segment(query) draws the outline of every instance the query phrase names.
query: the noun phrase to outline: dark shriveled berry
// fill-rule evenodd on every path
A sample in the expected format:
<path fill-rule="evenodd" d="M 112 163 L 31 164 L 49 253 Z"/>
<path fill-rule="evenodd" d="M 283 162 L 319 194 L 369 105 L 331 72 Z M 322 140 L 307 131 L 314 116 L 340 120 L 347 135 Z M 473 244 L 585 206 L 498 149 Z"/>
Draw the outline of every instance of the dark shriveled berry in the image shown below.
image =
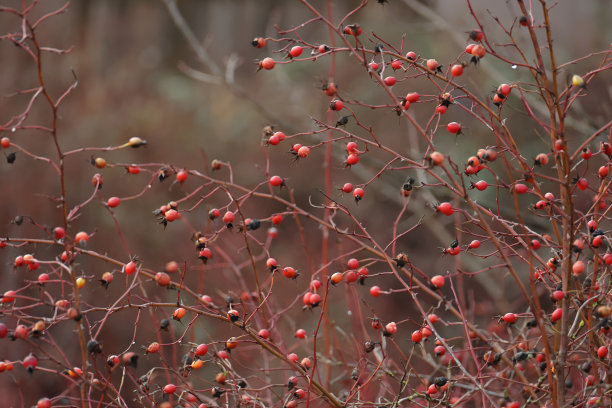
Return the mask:
<path fill-rule="evenodd" d="M 87 344 L 87 348 L 88 352 L 94 354 L 98 354 L 102 352 L 102 350 L 100 344 L 96 340 L 92 339 L 90 340 L 89 340 Z"/>

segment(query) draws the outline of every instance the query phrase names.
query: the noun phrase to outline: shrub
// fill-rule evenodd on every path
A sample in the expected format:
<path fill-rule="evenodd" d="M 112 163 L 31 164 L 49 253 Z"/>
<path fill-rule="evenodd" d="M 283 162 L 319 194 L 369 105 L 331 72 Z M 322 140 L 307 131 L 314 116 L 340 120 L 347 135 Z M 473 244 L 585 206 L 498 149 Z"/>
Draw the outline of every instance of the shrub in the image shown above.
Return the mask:
<path fill-rule="evenodd" d="M 612 66 L 609 47 L 562 60 L 554 40 L 556 10 L 543 1 L 532 9 L 520 0 L 499 17 L 464 6 L 473 21 L 461 46 L 438 44 L 445 52 L 410 47 L 407 39 L 375 24 L 372 13 L 392 13 L 398 5 L 380 1 L 337 13 L 345 4 L 319 8 L 303 0 L 299 18 L 269 38 L 259 33 L 252 42 L 257 59 L 249 71 L 237 70 L 234 56 L 222 67 L 199 41 L 173 0 L 164 0 L 169 16 L 206 72 L 181 64 L 182 72 L 245 101 L 271 125 L 246 118 L 234 121 L 259 135 L 255 149 L 247 138 L 237 143 L 207 135 L 207 145 L 228 144 L 227 157 L 211 160 L 203 149 L 203 165 L 189 165 L 194 148 L 167 128 L 162 138 L 109 127 L 124 138 L 72 139 L 62 123 L 87 122 L 86 107 L 71 102 L 86 85 L 75 70 L 70 84 L 57 68 L 73 49 L 44 30 L 72 11 L 66 5 L 53 10 L 48 3 L 1 8 L 0 21 L 10 21 L 0 39 L 14 47 L 3 60 L 4 67 L 27 65 L 14 85 L 12 105 L 0 114 L 1 145 L 7 161 L 2 173 L 6 230 L 0 244 L 5 266 L 0 290 L 1 386 L 9 404 L 48 406 L 436 406 L 610 406 L 610 244 L 607 234 L 612 122 L 597 113 L 611 102 L 600 85 Z M 328 79 L 305 99 L 293 84 L 316 80 L 312 66 Z M 255 98 L 234 79 L 237 74 L 266 85 Z M 301 103 L 311 110 L 312 123 L 292 121 L 290 110 Z M 423 13 L 432 12 L 420 3 L 406 2 Z M 186 159 L 174 164 L 169 157 L 176 152 Z"/>

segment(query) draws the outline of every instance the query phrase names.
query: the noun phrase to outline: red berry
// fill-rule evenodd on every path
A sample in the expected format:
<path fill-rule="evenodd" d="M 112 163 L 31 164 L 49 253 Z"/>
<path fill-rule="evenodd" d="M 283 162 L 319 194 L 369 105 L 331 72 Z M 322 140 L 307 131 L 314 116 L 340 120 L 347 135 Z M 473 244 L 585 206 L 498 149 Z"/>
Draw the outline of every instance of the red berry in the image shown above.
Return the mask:
<path fill-rule="evenodd" d="M 429 70 L 433 71 L 437 69 L 439 65 L 437 61 L 434 59 L 429 59 L 426 61 L 426 65 Z"/>
<path fill-rule="evenodd" d="M 269 182 L 272 187 L 278 187 L 282 185 L 283 184 L 283 180 L 280 176 L 276 175 L 271 177 L 270 176 Z"/>
<path fill-rule="evenodd" d="M 380 296 L 380 291 L 381 293 L 380 287 L 376 286 L 372 286 L 369 291 L 370 291 L 371 296 L 376 297 Z"/>
<path fill-rule="evenodd" d="M 379 67 L 379 64 L 375 62 L 371 62 L 369 65 L 370 70 L 373 71 L 378 71 Z"/>
<path fill-rule="evenodd" d="M 220 212 L 218 209 L 214 208 L 210 210 L 208 214 L 210 219 L 213 220 L 216 218 L 217 218 L 220 216 Z"/>
<path fill-rule="evenodd" d="M 359 157 L 357 153 L 352 153 L 348 155 L 346 160 L 346 164 L 350 166 L 350 165 L 354 165 L 358 163 L 359 159 Z"/>
<path fill-rule="evenodd" d="M 584 273 L 585 269 L 585 265 L 583 261 L 577 260 L 572 266 L 572 273 L 576 276 L 580 275 L 580 274 Z"/>
<path fill-rule="evenodd" d="M 391 61 L 391 67 L 395 70 L 401 69 L 402 68 L 402 64 L 401 60 L 396 60 L 398 59 Z"/>
<path fill-rule="evenodd" d="M 323 54 L 330 51 L 331 50 L 327 45 L 323 44 L 320 44 L 318 48 L 318 52 L 321 54 Z"/>
<path fill-rule="evenodd" d="M 457 247 L 450 247 L 445 249 L 445 252 L 453 256 L 455 256 L 459 254 L 460 253 L 460 249 L 457 245 Z"/>
<path fill-rule="evenodd" d="M 565 147 L 563 141 L 564 140 L 558 139 L 554 142 L 554 147 L 555 151 L 561 151 L 565 149 Z"/>
<path fill-rule="evenodd" d="M 60 227 L 56 227 L 54 230 L 54 236 L 56 240 L 60 240 L 65 237 L 65 232 L 64 228 Z"/>
<path fill-rule="evenodd" d="M 417 54 L 415 52 L 411 51 L 406 54 L 406 59 L 407 59 L 411 61 L 416 61 L 417 58 Z"/>
<path fill-rule="evenodd" d="M 406 95 L 405 100 L 411 103 L 414 103 L 418 101 L 420 97 L 419 93 L 415 92 L 411 92 Z"/>
<path fill-rule="evenodd" d="M 474 47 L 477 44 L 471 43 L 466 46 L 465 51 L 466 53 L 471 55 Z"/>
<path fill-rule="evenodd" d="M 198 257 L 204 261 L 205 261 L 212 257 L 212 252 L 210 248 L 204 248 L 199 252 Z"/>
<path fill-rule="evenodd" d="M 44 283 L 48 282 L 49 278 L 49 275 L 46 273 L 41 273 L 38 277 L 38 281 L 40 284 L 44 284 Z"/>
<path fill-rule="evenodd" d="M 461 131 L 461 126 L 459 123 L 455 122 L 452 122 L 447 125 L 447 127 L 448 131 L 453 134 L 459 134 Z"/>
<path fill-rule="evenodd" d="M 297 153 L 300 158 L 306 158 L 310 153 L 310 148 L 307 146 L 302 146 L 298 149 Z"/>
<path fill-rule="evenodd" d="M 553 300 L 558 301 L 562 300 L 565 296 L 565 292 L 564 292 L 561 290 L 557 290 L 553 292 L 551 296 Z"/>
<path fill-rule="evenodd" d="M 558 320 L 562 317 L 562 309 L 560 308 L 556 308 L 551 315 L 551 320 L 552 322 L 556 322 Z"/>
<path fill-rule="evenodd" d="M 611 265 L 612 263 L 612 254 L 608 253 L 606 253 L 603 257 L 603 259 L 606 265 Z"/>
<path fill-rule="evenodd" d="M 153 354 L 153 353 L 157 353 L 160 349 L 160 344 L 157 342 L 152 342 L 146 349 L 146 353 Z"/>
<path fill-rule="evenodd" d="M 331 283 L 335 285 L 339 283 L 343 280 L 344 276 L 342 273 L 338 272 L 332 274 L 330 278 Z"/>
<path fill-rule="evenodd" d="M 173 209 L 168 209 L 164 214 L 165 221 L 172 222 L 179 218 L 179 212 Z"/>
<path fill-rule="evenodd" d="M 259 48 L 261 48 L 265 47 L 266 43 L 266 41 L 264 38 L 260 37 L 255 37 L 251 43 L 254 47 Z"/>
<path fill-rule="evenodd" d="M 268 258 L 266 262 L 266 267 L 272 271 L 275 270 L 278 264 L 276 259 L 274 258 Z"/>
<path fill-rule="evenodd" d="M 358 146 L 356 142 L 348 142 L 346 146 L 347 153 L 350 154 L 354 153 L 358 153 Z"/>
<path fill-rule="evenodd" d="M 598 348 L 597 353 L 597 354 L 600 359 L 604 359 L 608 354 L 608 347 L 606 346 L 602 346 Z"/>
<path fill-rule="evenodd" d="M 51 408 L 52 406 L 52 401 L 48 398 L 40 398 L 37 403 L 36 408 Z"/>
<path fill-rule="evenodd" d="M 281 141 L 278 135 L 274 134 L 268 139 L 267 143 L 271 145 L 278 145 L 280 142 Z"/>
<path fill-rule="evenodd" d="M 85 232 L 81 231 L 82 232 L 78 232 L 75 237 L 75 240 L 77 244 L 82 244 L 87 243 L 89 239 L 89 235 Z"/>
<path fill-rule="evenodd" d="M 453 214 L 454 213 L 454 209 L 452 208 L 451 204 L 447 202 L 442 202 L 444 203 L 440 203 L 437 207 L 437 211 L 438 211 L 447 216 L 449 216 Z"/>
<path fill-rule="evenodd" d="M 295 363 L 297 363 L 299 359 L 298 355 L 294 353 L 291 353 L 287 356 L 289 360 Z"/>
<path fill-rule="evenodd" d="M 356 258 L 352 258 L 348 260 L 347 265 L 349 269 L 355 269 L 359 268 L 359 262 Z"/>
<path fill-rule="evenodd" d="M 10 303 L 14 301 L 15 300 L 16 292 L 12 290 L 9 290 L 8 292 L 7 290 L 1 298 L 0 303 Z"/>
<path fill-rule="evenodd" d="M 480 44 L 476 44 L 472 49 L 472 55 L 475 56 L 479 58 L 483 58 L 484 57 L 486 53 L 486 49 Z"/>
<path fill-rule="evenodd" d="M 372 320 L 371 325 L 374 330 L 378 330 L 381 329 L 382 326 L 380 320 L 376 318 L 375 318 L 373 319 Z"/>
<path fill-rule="evenodd" d="M 208 347 L 206 344 L 201 344 L 197 346 L 195 351 L 195 355 L 200 357 L 205 355 L 206 354 L 207 354 L 209 348 Z"/>
<path fill-rule="evenodd" d="M 430 154 L 428 159 L 431 163 L 432 165 L 437 166 L 441 166 L 444 161 L 444 155 L 439 152 L 435 151 Z"/>
<path fill-rule="evenodd" d="M 446 113 L 447 109 L 447 107 L 443 105 L 438 105 L 436 108 L 436 113 L 442 114 Z"/>
<path fill-rule="evenodd" d="M 435 288 L 439 289 L 443 287 L 444 285 L 444 277 L 441 275 L 437 275 L 431 278 L 431 283 Z"/>
<path fill-rule="evenodd" d="M 269 331 L 266 329 L 262 329 L 258 331 L 258 336 L 265 340 L 267 340 L 269 337 Z"/>
<path fill-rule="evenodd" d="M 351 24 L 353 25 L 346 26 L 344 29 L 344 33 L 348 35 L 350 35 L 359 36 L 362 32 L 362 28 L 357 24 Z"/>
<path fill-rule="evenodd" d="M 2 137 L 4 138 L 0 139 L 0 143 L 3 148 L 9 148 L 11 144 L 10 139 L 7 137 Z"/>
<path fill-rule="evenodd" d="M 23 365 L 31 374 L 37 366 L 38 362 L 37 358 L 34 355 L 30 354 L 23 360 Z"/>
<path fill-rule="evenodd" d="M 397 81 L 395 77 L 391 76 L 384 78 L 384 83 L 388 86 L 390 87 L 396 84 Z"/>
<path fill-rule="evenodd" d="M 26 339 L 29 335 L 29 328 L 23 324 L 19 324 L 15 329 L 13 333 L 15 339 Z"/>
<path fill-rule="evenodd" d="M 270 57 L 266 57 L 259 63 L 260 69 L 262 68 L 268 70 L 269 70 L 273 69 L 275 65 L 275 61 L 271 58 Z"/>
<path fill-rule="evenodd" d="M 579 190 L 583 191 L 587 189 L 588 187 L 588 180 L 585 178 L 581 178 L 577 181 L 576 185 Z"/>
<path fill-rule="evenodd" d="M 177 388 L 176 385 L 172 384 L 167 384 L 163 389 L 164 393 L 169 394 L 173 394 L 175 393 Z"/>
<path fill-rule="evenodd" d="M 347 283 L 352 283 L 358 280 L 358 275 L 355 271 L 351 270 L 350 270 L 345 273 L 345 279 Z"/>
<path fill-rule="evenodd" d="M 518 194 L 523 194 L 527 192 L 528 191 L 528 187 L 524 184 L 519 183 L 514 185 L 514 191 Z"/>
<path fill-rule="evenodd" d="M 475 30 L 471 31 L 469 36 L 470 38 L 471 39 L 475 41 L 481 41 L 483 37 L 483 34 L 481 30 L 479 29 L 473 29 Z"/>
<path fill-rule="evenodd" d="M 343 102 L 339 100 L 332 100 L 330 103 L 330 109 L 334 111 L 339 111 L 343 109 Z"/>
<path fill-rule="evenodd" d="M 358 201 L 362 199 L 364 195 L 364 190 L 361 188 L 357 188 L 353 190 L 353 195 L 356 201 Z"/>
<path fill-rule="evenodd" d="M 303 51 L 303 48 L 300 46 L 295 46 L 290 49 L 289 54 L 291 58 L 295 58 L 301 55 Z"/>
<path fill-rule="evenodd" d="M 127 171 L 131 174 L 139 174 L 141 169 L 139 168 L 141 167 L 134 165 L 130 165 L 132 166 L 128 166 Z"/>
<path fill-rule="evenodd" d="M 125 263 L 123 270 L 126 274 L 126 275 L 130 275 L 134 273 L 136 270 L 136 263 L 133 261 L 129 261 L 126 265 Z"/>
<path fill-rule="evenodd" d="M 498 89 L 497 87 L 497 92 L 505 97 L 509 96 L 509 95 L 511 91 L 511 87 L 507 84 L 504 83 L 504 84 L 499 85 Z"/>
<path fill-rule="evenodd" d="M 502 318 L 503 321 L 509 324 L 511 324 L 515 323 L 518 319 L 518 315 L 514 313 L 506 313 Z"/>
<path fill-rule="evenodd" d="M 178 182 L 182 184 L 187 179 L 188 175 L 188 174 L 185 170 L 181 170 L 176 174 L 176 178 Z"/>
<path fill-rule="evenodd" d="M 588 160 L 591 158 L 592 154 L 591 150 L 588 148 L 584 148 L 581 154 L 581 156 L 584 160 Z"/>
<path fill-rule="evenodd" d="M 389 335 L 393 335 L 397 333 L 397 327 L 395 322 L 389 322 L 385 327 L 385 332 Z"/>
<path fill-rule="evenodd" d="M 420 330 L 417 330 L 412 333 L 411 338 L 414 344 L 415 343 L 419 343 L 422 341 L 423 337 L 423 335 Z"/>
<path fill-rule="evenodd" d="M 240 315 L 238 311 L 234 309 L 230 309 L 227 313 L 228 321 L 229 319 L 232 323 L 233 322 L 237 321 L 240 317 Z"/>
<path fill-rule="evenodd" d="M 7 326 L 3 323 L 0 323 L 0 338 L 5 338 L 8 334 L 8 330 Z"/>
<path fill-rule="evenodd" d="M 173 313 L 173 319 L 179 321 L 184 317 L 186 313 L 186 309 L 180 307 L 176 309 L 175 310 Z"/>
<path fill-rule="evenodd" d="M 484 180 L 479 180 L 478 182 L 474 183 L 474 187 L 478 190 L 481 191 L 485 190 L 488 186 L 487 182 Z"/>
<path fill-rule="evenodd" d="M 234 222 L 235 217 L 233 212 L 229 211 L 227 211 L 224 215 L 222 219 L 223 223 L 226 224 L 230 224 Z"/>
<path fill-rule="evenodd" d="M 455 77 L 458 77 L 462 75 L 464 69 L 462 64 L 456 64 L 452 66 L 451 71 L 451 75 Z"/>
<path fill-rule="evenodd" d="M 112 197 L 108 199 L 107 202 L 108 207 L 113 208 L 117 207 L 120 203 L 121 202 L 120 198 L 116 197 Z"/>
<path fill-rule="evenodd" d="M 435 355 L 439 357 L 444 355 L 445 353 L 445 349 L 444 347 L 440 345 L 435 347 L 434 350 Z"/>
<path fill-rule="evenodd" d="M 532 239 L 530 243 L 532 249 L 534 250 L 538 250 L 541 246 L 541 244 L 539 240 L 536 239 Z"/>
<path fill-rule="evenodd" d="M 296 329 L 295 337 L 299 338 L 300 339 L 305 339 L 307 334 L 305 330 L 303 329 L 298 329 L 297 331 Z"/>
<path fill-rule="evenodd" d="M 472 175 L 477 173 L 478 171 L 478 167 L 476 167 L 468 165 L 465 170 L 465 174 L 468 175 Z"/>
<path fill-rule="evenodd" d="M 479 240 L 472 240 L 468 247 L 470 249 L 476 249 L 480 247 L 481 243 Z"/>
<path fill-rule="evenodd" d="M 310 305 L 314 307 L 318 305 L 321 301 L 322 300 L 320 295 L 316 293 L 314 293 L 310 295 L 309 300 Z"/>
<path fill-rule="evenodd" d="M 430 384 L 427 390 L 427 394 L 430 395 L 434 395 L 439 392 L 438 391 L 437 386 L 434 384 Z"/>
<path fill-rule="evenodd" d="M 592 396 L 594 397 L 590 397 L 587 401 L 587 405 L 590 406 L 588 407 L 595 406 L 599 403 L 601 398 L 597 396 Z"/>
<path fill-rule="evenodd" d="M 353 185 L 350 183 L 345 183 L 342 188 L 342 191 L 345 193 L 351 193 L 353 190 Z"/>
<path fill-rule="evenodd" d="M 284 267 L 282 273 L 283 271 L 283 275 L 288 278 L 293 279 L 297 278 L 298 274 L 296 270 L 294 268 L 290 267 Z"/>
<path fill-rule="evenodd" d="M 537 155 L 535 159 L 535 164 L 544 166 L 548 164 L 549 159 L 547 154 L 543 153 L 541 153 Z"/>
<path fill-rule="evenodd" d="M 609 167 L 608 165 L 604 165 L 599 168 L 598 173 L 600 178 L 605 178 L 608 176 L 609 172 Z"/>
<path fill-rule="evenodd" d="M 438 316 L 435 314 L 429 314 L 427 318 L 432 324 L 435 324 L 438 320 Z"/>
<path fill-rule="evenodd" d="M 538 200 L 540 201 L 536 202 L 535 207 L 537 209 L 542 209 L 546 208 L 547 204 L 548 204 L 546 200 Z"/>
<path fill-rule="evenodd" d="M 283 218 L 284 217 L 280 214 L 275 214 L 277 215 L 273 215 L 271 219 L 273 225 L 278 225 L 282 222 Z"/>

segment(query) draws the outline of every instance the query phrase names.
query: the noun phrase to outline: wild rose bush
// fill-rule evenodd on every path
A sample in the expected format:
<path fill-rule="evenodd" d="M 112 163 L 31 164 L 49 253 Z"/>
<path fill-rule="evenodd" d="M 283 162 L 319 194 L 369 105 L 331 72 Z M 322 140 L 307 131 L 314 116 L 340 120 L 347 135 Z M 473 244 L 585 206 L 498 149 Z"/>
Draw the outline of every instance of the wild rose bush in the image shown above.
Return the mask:
<path fill-rule="evenodd" d="M 302 0 L 302 24 L 275 28 L 276 36 L 258 36 L 251 41 L 258 59 L 250 74 L 254 81 L 283 69 L 303 76 L 299 67 L 317 65 L 327 78 L 308 98 L 324 104 L 308 128 L 292 129 L 271 117 L 260 132 L 261 146 L 236 168 L 231 156 L 208 160 L 199 168 L 148 160 L 147 149 L 184 149 L 183 155 L 198 154 L 188 147 L 132 134 L 120 145 L 67 147 L 79 142 L 64 139 L 62 108 L 84 85 L 74 71 L 71 84 L 46 74 L 47 66 L 65 57 L 72 45 L 38 33 L 71 9 L 68 4 L 49 12 L 36 2 L 0 9 L 11 25 L 0 38 L 15 47 L 11 53 L 29 58 L 28 85 L 15 90 L 15 113 L 3 112 L 1 118 L 5 201 L 17 195 L 28 204 L 5 215 L 7 231 L 0 244 L 6 265 L 2 281 L 0 380 L 10 406 L 266 406 L 425 406 L 549 407 L 610 405 L 610 243 L 607 234 L 612 143 L 612 121 L 600 115 L 589 117 L 582 104 L 609 105 L 609 97 L 598 92 L 600 78 L 610 74 L 610 49 L 595 49 L 563 61 L 554 53 L 555 9 L 548 3 L 511 2 L 516 14 L 496 16 L 475 11 L 468 0 L 464 6 L 473 19 L 463 46 L 446 55 L 411 48 L 405 37 L 386 37 L 360 22 L 388 2 L 363 2 L 342 15 L 333 15 L 333 2 L 318 5 Z M 211 61 L 174 1 L 164 0 L 169 14 L 204 69 L 182 68 L 188 75 L 247 98 L 235 81 L 231 58 L 224 68 Z M 20 185 L 12 167 L 26 161 L 39 185 Z M 486 91 L 481 84 L 500 76 L 487 63 L 491 60 L 513 74 Z M 369 92 L 342 86 L 348 70 Z M 150 251 L 133 252 L 139 239 L 151 243 Z M 261 111 L 271 113 L 266 100 L 251 100 Z M 147 212 L 146 228 L 129 218 Z M 75 177 L 74 166 L 87 160 L 91 165 Z M 372 117 L 385 117 L 386 128 L 371 125 Z M 441 248 L 429 248 L 432 235 L 445 242 Z M 325 41 L 315 39 L 322 31 L 329 35 Z"/>

